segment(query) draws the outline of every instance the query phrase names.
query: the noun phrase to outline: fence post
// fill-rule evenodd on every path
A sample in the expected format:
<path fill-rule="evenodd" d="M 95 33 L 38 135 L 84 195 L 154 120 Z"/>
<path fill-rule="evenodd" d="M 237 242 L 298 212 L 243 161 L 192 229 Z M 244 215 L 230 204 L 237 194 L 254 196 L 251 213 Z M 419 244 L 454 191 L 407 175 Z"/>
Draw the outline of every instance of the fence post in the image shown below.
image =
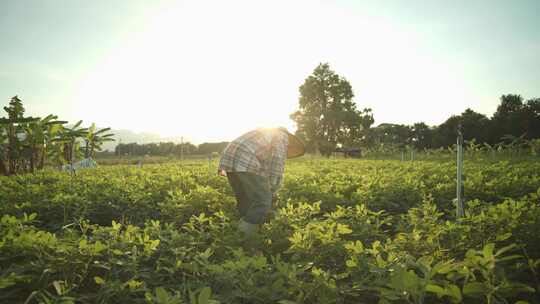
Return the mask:
<path fill-rule="evenodd" d="M 210 153 L 207 157 L 208 161 L 208 176 L 210 177 L 212 172 L 211 168 L 212 162 L 212 156 Z"/>
<path fill-rule="evenodd" d="M 459 124 L 457 130 L 458 134 L 457 139 L 457 181 L 456 194 L 457 198 L 456 215 L 457 218 L 460 218 L 464 216 L 463 199 L 464 192 L 463 179 L 463 137 L 461 124 Z"/>

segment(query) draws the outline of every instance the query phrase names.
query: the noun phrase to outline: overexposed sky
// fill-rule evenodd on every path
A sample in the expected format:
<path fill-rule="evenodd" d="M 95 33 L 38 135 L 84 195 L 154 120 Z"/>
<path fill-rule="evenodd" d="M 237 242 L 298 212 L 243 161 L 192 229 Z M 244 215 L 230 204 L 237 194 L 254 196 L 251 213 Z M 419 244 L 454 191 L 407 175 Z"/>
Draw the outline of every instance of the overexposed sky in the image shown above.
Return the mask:
<path fill-rule="evenodd" d="M 285 126 L 292 130 L 294 126 L 289 116 L 298 106 L 298 87 L 320 62 L 328 62 L 336 72 L 351 82 L 358 108 L 371 107 L 377 123 L 388 122 L 410 124 L 423 121 L 431 125 L 440 124 L 452 114 L 459 114 L 468 107 L 487 115 L 492 115 L 502 94 L 517 93 L 527 98 L 540 97 L 540 33 L 537 18 L 532 18 L 540 6 L 536 1 L 286 1 L 75 1 L 7 1 L 0 3 L 0 39 L 9 46 L 0 48 L 0 104 L 7 103 L 12 95 L 19 94 L 33 115 L 59 114 L 63 119 L 96 122 L 99 126 L 158 133 L 164 136 L 184 136 L 196 142 L 230 140 L 243 132 L 259 126 Z"/>

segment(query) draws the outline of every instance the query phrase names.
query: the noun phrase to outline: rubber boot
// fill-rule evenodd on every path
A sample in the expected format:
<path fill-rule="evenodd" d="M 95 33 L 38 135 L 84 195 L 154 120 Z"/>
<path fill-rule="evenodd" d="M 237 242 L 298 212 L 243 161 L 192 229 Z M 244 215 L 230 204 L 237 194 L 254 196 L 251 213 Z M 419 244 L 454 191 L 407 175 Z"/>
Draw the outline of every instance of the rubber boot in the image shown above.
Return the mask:
<path fill-rule="evenodd" d="M 243 236 L 242 239 L 242 247 L 245 252 L 250 255 L 260 255 L 263 253 L 257 248 L 259 247 L 257 239 L 258 235 L 259 224 L 252 224 L 243 220 L 239 220 L 238 229 Z"/>
<path fill-rule="evenodd" d="M 249 237 L 255 235 L 258 229 L 258 226 L 260 226 L 256 224 L 252 224 L 241 219 L 238 224 L 238 230 L 243 233 L 244 233 L 244 235 Z"/>

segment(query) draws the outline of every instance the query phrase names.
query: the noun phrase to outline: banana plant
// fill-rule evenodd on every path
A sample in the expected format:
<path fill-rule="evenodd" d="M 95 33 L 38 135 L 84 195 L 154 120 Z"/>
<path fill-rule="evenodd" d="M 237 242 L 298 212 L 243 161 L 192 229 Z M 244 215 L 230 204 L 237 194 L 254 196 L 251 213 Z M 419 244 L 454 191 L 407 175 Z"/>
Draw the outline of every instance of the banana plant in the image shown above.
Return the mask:
<path fill-rule="evenodd" d="M 111 130 L 111 128 L 98 129 L 93 122 L 88 130 L 86 135 L 84 138 L 85 145 L 84 152 L 84 157 L 89 158 L 93 157 L 95 151 L 101 151 L 103 143 L 113 141 L 115 140 L 111 137 L 115 135 L 107 132 Z"/>
<path fill-rule="evenodd" d="M 54 141 L 55 143 L 60 144 L 60 147 L 57 147 L 57 152 L 61 152 L 63 159 L 62 163 L 66 162 L 73 166 L 73 162 L 75 158 L 81 156 L 80 151 L 80 142 L 77 140 L 80 138 L 85 138 L 88 132 L 88 128 L 81 128 L 82 120 L 79 120 L 75 125 L 70 128 L 66 127 L 62 127 L 58 137 Z"/>
<path fill-rule="evenodd" d="M 82 157 L 81 146 L 82 141 L 86 144 L 84 152 L 84 157 L 91 157 L 95 151 L 99 151 L 104 142 L 113 141 L 114 134 L 107 133 L 111 128 L 97 129 L 94 124 L 89 128 L 81 128 L 82 120 L 78 122 L 70 128 L 63 126 L 67 121 L 59 121 L 57 116 L 49 115 L 43 119 L 24 116 L 25 110 L 21 100 L 15 95 L 4 109 L 9 117 L 0 117 L 0 175 L 10 175 L 22 172 L 32 172 L 37 169 L 43 169 L 47 156 L 60 164 L 68 163 L 72 165 L 75 158 Z"/>
<path fill-rule="evenodd" d="M 493 146 L 487 143 L 483 143 L 481 149 L 484 153 L 486 157 L 490 157 L 493 160 L 495 160 L 496 156 L 496 152 L 497 150 L 495 145 L 493 145 Z"/>
<path fill-rule="evenodd" d="M 24 126 L 29 123 L 39 120 L 39 118 L 29 117 L 25 117 L 24 114 L 25 110 L 20 99 L 15 95 L 11 100 L 8 106 L 4 107 L 4 109 L 8 114 L 7 118 L 4 117 L 0 118 L 0 124 L 3 128 L 2 134 L 4 145 L 3 143 L 2 153 L 4 161 L 7 162 L 7 167 L 4 163 L 1 167 L 5 175 L 11 175 L 21 171 L 23 172 L 28 169 L 27 163 L 28 151 L 23 142 L 26 136 L 24 133 Z"/>
<path fill-rule="evenodd" d="M 57 121 L 58 117 L 54 115 L 49 115 L 46 117 L 34 122 L 30 123 L 25 126 L 26 137 L 24 143 L 26 147 L 30 152 L 29 160 L 30 162 L 30 170 L 33 171 L 36 169 L 42 169 L 44 165 L 47 147 L 51 144 L 52 140 L 58 136 L 63 124 L 68 123 L 64 121 Z"/>
<path fill-rule="evenodd" d="M 476 157 L 479 155 L 482 155 L 484 151 L 483 146 L 481 143 L 477 143 L 476 138 L 472 138 L 471 140 L 466 140 L 465 142 L 466 146 L 466 150 L 471 156 Z"/>
<path fill-rule="evenodd" d="M 505 148 L 505 144 L 501 142 L 494 144 L 493 147 L 497 152 L 503 152 Z"/>
<path fill-rule="evenodd" d="M 68 123 L 65 121 L 58 121 L 54 120 L 56 121 L 51 121 L 46 124 L 47 130 L 45 138 L 45 148 L 42 153 L 39 166 L 40 170 L 44 165 L 45 159 L 50 153 L 48 152 L 54 148 L 55 142 L 59 137 L 63 129 L 63 124 Z"/>
<path fill-rule="evenodd" d="M 509 150 L 511 154 L 514 154 L 515 151 L 519 157 L 521 151 L 527 144 L 527 142 L 525 138 L 525 134 L 522 135 L 518 137 L 513 135 L 505 135 L 501 137 L 501 139 L 504 143 L 508 143 L 504 147 Z"/>

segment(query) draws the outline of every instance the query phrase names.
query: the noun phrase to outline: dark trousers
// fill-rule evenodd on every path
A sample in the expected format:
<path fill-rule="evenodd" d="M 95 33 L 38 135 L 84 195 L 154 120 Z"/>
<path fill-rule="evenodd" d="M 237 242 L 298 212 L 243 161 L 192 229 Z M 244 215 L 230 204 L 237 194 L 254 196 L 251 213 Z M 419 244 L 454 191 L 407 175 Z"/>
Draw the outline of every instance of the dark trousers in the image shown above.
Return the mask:
<path fill-rule="evenodd" d="M 238 210 L 243 220 L 252 224 L 262 224 L 265 220 L 272 204 L 272 194 L 270 188 L 269 178 L 252 173 L 246 172 L 227 172 L 227 177 L 230 184 L 236 197 Z"/>

